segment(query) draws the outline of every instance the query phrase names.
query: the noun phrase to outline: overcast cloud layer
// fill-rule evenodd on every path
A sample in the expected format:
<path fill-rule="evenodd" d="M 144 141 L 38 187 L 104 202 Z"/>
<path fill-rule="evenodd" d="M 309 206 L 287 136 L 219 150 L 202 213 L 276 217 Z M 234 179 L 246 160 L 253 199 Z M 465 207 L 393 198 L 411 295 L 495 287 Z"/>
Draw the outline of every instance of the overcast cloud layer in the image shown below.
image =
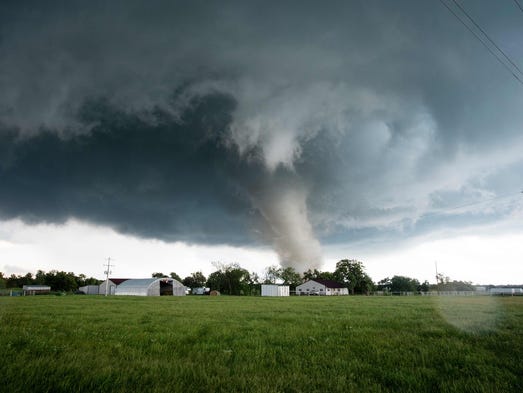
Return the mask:
<path fill-rule="evenodd" d="M 324 3 L 302 1 L 277 3 L 248 1 L 228 2 L 69 2 L 4 3 L 0 8 L 0 212 L 2 219 L 20 218 L 27 222 L 63 222 L 73 217 L 142 237 L 201 244 L 272 245 L 283 264 L 303 268 L 321 266 L 321 245 L 380 238 L 392 240 L 449 228 L 467 228 L 512 218 L 522 206 L 516 198 L 499 198 L 520 191 L 523 166 L 523 89 L 438 1 L 345 1 Z M 517 63 L 523 60 L 520 43 L 523 36 L 523 20 L 512 2 L 464 1 L 464 5 Z"/>

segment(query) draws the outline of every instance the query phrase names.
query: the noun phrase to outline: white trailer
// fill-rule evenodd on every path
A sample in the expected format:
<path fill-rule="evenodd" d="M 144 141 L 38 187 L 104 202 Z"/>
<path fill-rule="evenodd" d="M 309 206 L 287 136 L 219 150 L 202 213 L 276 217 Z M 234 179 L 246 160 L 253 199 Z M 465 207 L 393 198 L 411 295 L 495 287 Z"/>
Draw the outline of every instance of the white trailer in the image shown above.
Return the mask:
<path fill-rule="evenodd" d="M 263 284 L 261 287 L 261 296 L 289 296 L 290 294 L 289 286 L 279 285 L 271 285 Z"/>

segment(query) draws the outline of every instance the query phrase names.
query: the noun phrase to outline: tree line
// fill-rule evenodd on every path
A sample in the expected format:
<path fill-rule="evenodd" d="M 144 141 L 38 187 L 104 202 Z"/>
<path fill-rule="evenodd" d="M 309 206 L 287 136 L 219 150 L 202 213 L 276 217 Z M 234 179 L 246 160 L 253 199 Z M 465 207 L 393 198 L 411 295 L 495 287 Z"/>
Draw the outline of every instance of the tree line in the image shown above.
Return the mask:
<path fill-rule="evenodd" d="M 21 288 L 25 285 L 45 285 L 50 286 L 53 291 L 73 292 L 77 290 L 79 287 L 87 285 L 99 285 L 101 281 L 92 277 L 86 277 L 86 275 L 82 274 L 77 275 L 71 272 L 53 270 L 46 272 L 42 270 L 38 270 L 36 274 L 28 273 L 24 275 L 17 275 L 13 274 L 6 278 L 2 272 L 0 272 L 0 289 L 8 288 Z"/>
<path fill-rule="evenodd" d="M 368 294 L 378 291 L 385 293 L 426 292 L 431 291 L 469 291 L 474 290 L 474 286 L 469 282 L 451 280 L 442 274 L 438 274 L 436 284 L 429 284 L 427 280 L 421 283 L 416 279 L 404 276 L 395 275 L 391 278 L 387 277 L 375 283 L 366 272 L 363 263 L 354 259 L 342 259 L 336 263 L 335 271 L 321 271 L 317 269 L 310 269 L 302 273 L 297 272 L 293 267 L 268 266 L 261 278 L 256 272 L 250 272 L 236 263 L 213 262 L 216 270 L 207 277 L 200 271 L 194 272 L 184 278 L 173 272 L 168 275 L 158 272 L 153 273 L 151 277 L 170 277 L 177 280 L 189 288 L 207 287 L 229 295 L 260 295 L 261 284 L 277 284 L 288 285 L 291 291 L 295 290 L 297 286 L 308 280 L 320 279 L 336 281 L 348 289 L 350 294 Z M 53 270 L 49 272 L 38 270 L 35 276 L 30 273 L 5 277 L 0 271 L 0 288 L 20 288 L 24 285 L 49 285 L 53 291 L 75 292 L 80 286 L 91 285 L 99 285 L 102 281 L 91 277 L 87 278 L 84 274 L 76 275 L 71 272 Z"/>

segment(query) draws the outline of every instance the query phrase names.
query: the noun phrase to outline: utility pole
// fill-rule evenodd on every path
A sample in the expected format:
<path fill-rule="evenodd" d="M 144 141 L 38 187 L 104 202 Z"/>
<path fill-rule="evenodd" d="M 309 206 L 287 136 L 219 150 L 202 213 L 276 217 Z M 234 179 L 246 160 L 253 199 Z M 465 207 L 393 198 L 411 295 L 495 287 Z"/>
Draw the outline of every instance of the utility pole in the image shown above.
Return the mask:
<path fill-rule="evenodd" d="M 438 272 L 437 261 L 433 262 L 435 263 L 436 279 L 436 287 L 438 292 L 438 296 L 439 294 L 440 285 L 438 279 L 439 281 L 439 276 Z"/>
<path fill-rule="evenodd" d="M 107 260 L 107 264 L 102 265 L 107 268 L 106 269 L 104 272 L 105 275 L 106 273 L 106 283 L 105 296 L 108 296 L 109 284 L 109 274 L 112 274 L 111 267 L 114 267 L 114 265 L 111 265 L 111 257 L 108 257 Z"/>

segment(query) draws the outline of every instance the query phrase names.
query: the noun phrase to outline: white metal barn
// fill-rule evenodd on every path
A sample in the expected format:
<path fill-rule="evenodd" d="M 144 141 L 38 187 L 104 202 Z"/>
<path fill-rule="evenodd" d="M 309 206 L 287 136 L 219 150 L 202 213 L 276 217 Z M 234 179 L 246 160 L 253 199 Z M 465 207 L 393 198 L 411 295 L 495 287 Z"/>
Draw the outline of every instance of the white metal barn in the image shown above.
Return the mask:
<path fill-rule="evenodd" d="M 261 287 L 261 296 L 289 296 L 290 294 L 289 286 L 277 285 L 273 285 L 263 284 Z"/>
<path fill-rule="evenodd" d="M 186 292 L 185 286 L 177 280 L 170 278 L 148 278 L 146 279 L 130 279 L 125 281 L 116 287 L 115 295 L 148 296 L 185 296 Z"/>
<path fill-rule="evenodd" d="M 348 289 L 342 284 L 338 282 L 330 280 L 317 279 L 313 280 L 310 280 L 296 287 L 296 295 L 317 295 L 326 296 L 347 295 L 349 294 Z"/>

